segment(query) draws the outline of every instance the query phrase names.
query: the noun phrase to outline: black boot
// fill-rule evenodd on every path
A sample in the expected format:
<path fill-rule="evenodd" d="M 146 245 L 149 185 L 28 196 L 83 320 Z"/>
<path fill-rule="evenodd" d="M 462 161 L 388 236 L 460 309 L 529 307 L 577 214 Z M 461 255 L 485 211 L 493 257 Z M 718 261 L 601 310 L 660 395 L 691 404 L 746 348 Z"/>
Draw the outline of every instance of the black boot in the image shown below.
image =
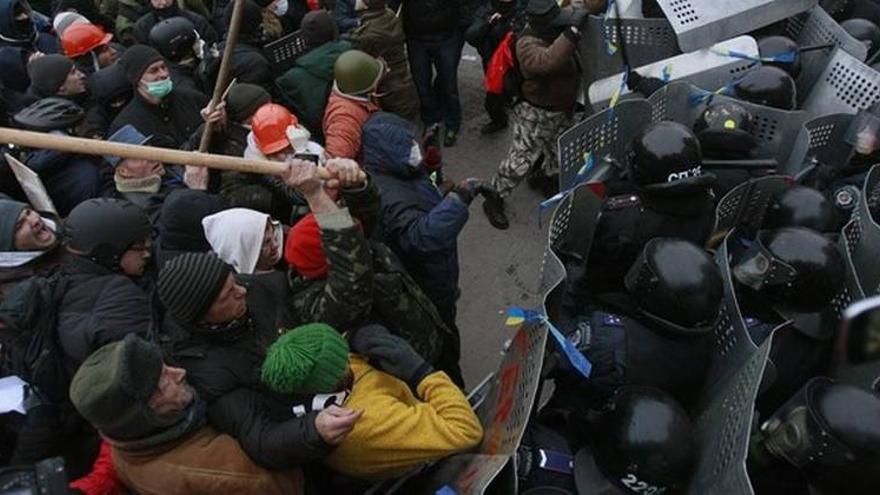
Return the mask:
<path fill-rule="evenodd" d="M 483 209 L 491 225 L 497 229 L 501 230 L 505 230 L 509 228 L 509 222 L 504 211 L 505 207 L 503 199 L 499 197 L 485 197 L 483 204 Z"/>

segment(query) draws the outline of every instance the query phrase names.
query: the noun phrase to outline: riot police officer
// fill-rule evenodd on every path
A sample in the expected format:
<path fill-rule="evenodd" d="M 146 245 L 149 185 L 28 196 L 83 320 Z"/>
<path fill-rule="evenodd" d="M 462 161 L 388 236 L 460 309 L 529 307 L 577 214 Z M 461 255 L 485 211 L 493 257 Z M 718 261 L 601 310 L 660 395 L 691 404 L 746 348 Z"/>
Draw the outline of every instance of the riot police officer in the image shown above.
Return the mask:
<path fill-rule="evenodd" d="M 603 204 L 600 218 L 587 262 L 585 277 L 576 283 L 576 290 L 585 290 L 592 294 L 621 291 L 623 278 L 627 269 L 635 260 L 642 248 L 649 240 L 660 236 L 681 238 L 703 246 L 711 232 L 714 221 L 714 198 L 710 189 L 715 177 L 702 171 L 702 154 L 700 144 L 692 132 L 681 124 L 665 121 L 651 125 L 632 141 L 626 180 L 607 184 L 609 193 Z"/>
<path fill-rule="evenodd" d="M 795 110 L 797 103 L 797 88 L 794 80 L 785 70 L 769 65 L 764 65 L 751 70 L 739 82 L 734 85 L 734 94 L 736 98 L 756 104 L 784 110 Z"/>

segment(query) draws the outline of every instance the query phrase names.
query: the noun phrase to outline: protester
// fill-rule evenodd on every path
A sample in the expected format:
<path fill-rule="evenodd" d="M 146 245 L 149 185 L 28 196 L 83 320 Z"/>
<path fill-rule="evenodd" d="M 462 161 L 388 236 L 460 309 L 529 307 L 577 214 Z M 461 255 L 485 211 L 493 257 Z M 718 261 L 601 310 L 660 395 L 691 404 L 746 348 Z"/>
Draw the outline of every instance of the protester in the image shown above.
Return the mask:
<path fill-rule="evenodd" d="M 152 28 L 159 23 L 164 20 L 175 17 L 183 17 L 189 20 L 194 26 L 200 37 L 208 43 L 213 43 L 219 40 L 217 35 L 210 23 L 202 16 L 196 13 L 180 8 L 175 0 L 149 0 L 150 11 L 138 19 L 135 23 L 132 29 L 132 36 L 135 43 L 140 44 L 149 44 L 149 34 Z"/>
<path fill-rule="evenodd" d="M 200 110 L 206 106 L 208 100 L 203 94 L 184 88 L 175 88 L 171 79 L 168 67 L 161 55 L 154 49 L 145 45 L 135 45 L 125 51 L 121 57 L 119 63 L 127 79 L 134 89 L 134 95 L 130 102 L 123 108 L 110 125 L 108 132 L 112 134 L 126 125 L 132 125 L 145 135 L 151 136 L 154 146 L 176 148 L 186 141 L 192 133 L 201 123 Z"/>
<path fill-rule="evenodd" d="M 62 261 L 64 250 L 60 248 L 60 234 L 62 226 L 59 218 L 47 212 L 37 212 L 30 205 L 0 196 L 0 270 L 0 298 L 18 282 L 36 274 L 44 274 Z"/>
<path fill-rule="evenodd" d="M 74 60 L 79 70 L 88 75 L 110 65 L 115 61 L 117 54 L 114 48 L 110 45 L 113 35 L 105 32 L 99 27 L 89 23 L 79 23 L 71 26 L 62 33 L 61 40 L 64 54 Z"/>
<path fill-rule="evenodd" d="M 483 209 L 494 228 L 505 229 L 510 226 L 504 210 L 504 200 L 527 174 L 543 153 L 543 171 L 548 176 L 556 173 L 556 137 L 571 125 L 577 94 L 580 87 L 580 71 L 575 50 L 580 36 L 580 27 L 588 11 L 572 8 L 560 9 L 554 0 L 530 0 L 526 9 L 528 25 L 516 43 L 516 56 L 523 75 L 522 98 L 512 109 L 513 139 L 507 156 L 500 165 L 491 183 L 501 198 L 484 200 Z"/>
<path fill-rule="evenodd" d="M 263 41 L 261 30 L 263 16 L 261 7 L 252 0 L 245 0 L 242 6 L 242 16 L 237 40 L 233 50 L 229 75 L 230 80 L 234 78 L 238 83 L 249 83 L 261 86 L 271 94 L 275 95 L 274 78 L 272 68 L 262 50 Z M 206 62 L 206 80 L 210 81 L 209 87 L 212 87 L 219 71 L 220 59 L 215 58 Z M 231 19 L 235 2 L 230 1 L 226 6 L 223 14 L 224 26 L 228 26 Z M 224 40 L 218 44 L 217 48 L 219 53 L 224 51 L 228 31 L 224 30 Z"/>
<path fill-rule="evenodd" d="M 262 380 L 277 393 L 319 394 L 292 408 L 295 414 L 314 403 L 326 404 L 331 401 L 313 400 L 334 394 L 343 397 L 338 404 L 364 413 L 347 436 L 323 462 L 338 472 L 361 479 L 380 480 L 402 475 L 425 463 L 475 447 L 482 439 L 482 428 L 467 399 L 446 374 L 437 372 L 402 339 L 375 325 L 357 329 L 350 338 L 352 355 L 342 336 L 332 326 L 312 324 L 290 330 L 273 343 L 262 366 Z"/>
<path fill-rule="evenodd" d="M 322 124 L 328 99 L 334 82 L 334 65 L 339 56 L 352 48 L 351 42 L 340 39 L 332 18 L 331 14 L 323 10 L 317 10 L 306 14 L 303 18 L 301 33 L 302 39 L 308 48 L 307 52 L 296 59 L 293 66 L 275 81 L 281 97 L 280 101 L 293 110 L 306 128 L 319 140 L 323 137 Z"/>
<path fill-rule="evenodd" d="M 302 494 L 302 473 L 298 470 L 271 471 L 260 467 L 250 460 L 234 438 L 221 433 L 206 424 L 206 407 L 203 399 L 187 382 L 185 370 L 167 365 L 158 346 L 131 334 L 121 341 L 104 346 L 87 359 L 73 378 L 70 393 L 71 399 L 77 409 L 102 435 L 112 447 L 112 460 L 115 471 L 128 488 L 144 494 L 230 492 L 252 494 Z"/>
<path fill-rule="evenodd" d="M 387 70 L 385 63 L 359 50 L 349 50 L 338 57 L 334 66 L 334 85 L 327 104 L 323 120 L 323 131 L 325 138 L 325 150 L 329 157 L 354 159 L 360 155 L 362 126 L 372 113 L 378 111 L 379 107 L 375 101 L 377 89 Z"/>
<path fill-rule="evenodd" d="M 78 103 L 83 103 L 86 96 L 86 75 L 68 58 L 59 54 L 51 54 L 36 58 L 27 64 L 27 70 L 31 83 L 20 105 L 28 105 L 42 98 L 53 96 L 62 97 Z"/>
<path fill-rule="evenodd" d="M 58 39 L 50 33 L 51 26 L 45 17 L 37 15 L 26 0 L 0 0 L 0 46 L 22 48 L 28 55 L 36 53 L 52 54 L 60 51 Z"/>
<path fill-rule="evenodd" d="M 355 3 L 360 19 L 360 25 L 350 32 L 349 36 L 355 48 L 384 61 L 388 67 L 388 72 L 383 78 L 378 87 L 380 105 L 384 111 L 395 113 L 414 123 L 419 121 L 419 96 L 412 78 L 406 54 L 405 39 L 402 23 L 392 10 L 387 8 L 385 0 L 360 0 Z"/>
<path fill-rule="evenodd" d="M 184 17 L 178 16 L 162 20 L 149 31 L 149 45 L 156 49 L 167 60 L 173 83 L 176 87 L 184 87 L 196 91 L 204 92 L 201 76 L 198 72 L 200 62 L 204 55 L 205 47 L 205 41 L 200 38 L 192 22 Z"/>
<path fill-rule="evenodd" d="M 227 205 L 222 197 L 201 191 L 188 189 L 176 189 L 170 193 L 164 202 L 159 216 L 158 231 L 158 237 L 155 246 L 155 255 L 157 267 L 161 268 L 167 261 L 178 255 L 188 252 L 206 252 L 211 250 L 211 246 L 206 238 L 202 225 L 202 219 L 225 209 Z"/>
<path fill-rule="evenodd" d="M 206 238 L 210 244 L 213 251 L 225 262 L 233 267 L 237 274 L 257 274 L 273 271 L 283 256 L 281 250 L 284 243 L 284 230 L 282 224 L 263 213 L 242 208 L 231 208 L 206 217 L 202 221 Z"/>

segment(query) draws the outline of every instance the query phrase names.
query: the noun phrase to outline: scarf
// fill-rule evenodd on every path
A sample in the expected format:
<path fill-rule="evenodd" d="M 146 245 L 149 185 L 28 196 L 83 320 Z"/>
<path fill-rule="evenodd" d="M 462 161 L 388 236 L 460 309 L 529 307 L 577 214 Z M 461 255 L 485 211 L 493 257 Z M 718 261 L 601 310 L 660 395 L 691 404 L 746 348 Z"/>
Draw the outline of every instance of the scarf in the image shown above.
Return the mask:
<path fill-rule="evenodd" d="M 195 394 L 193 401 L 178 421 L 159 432 L 153 435 L 135 440 L 119 441 L 104 437 L 114 447 L 124 451 L 143 453 L 160 453 L 171 449 L 176 445 L 176 441 L 201 428 L 206 422 L 206 403 Z"/>
<path fill-rule="evenodd" d="M 118 192 L 125 193 L 134 192 L 156 194 L 159 190 L 162 183 L 162 175 L 152 175 L 141 178 L 123 178 L 118 174 L 114 174 L 114 181 Z"/>

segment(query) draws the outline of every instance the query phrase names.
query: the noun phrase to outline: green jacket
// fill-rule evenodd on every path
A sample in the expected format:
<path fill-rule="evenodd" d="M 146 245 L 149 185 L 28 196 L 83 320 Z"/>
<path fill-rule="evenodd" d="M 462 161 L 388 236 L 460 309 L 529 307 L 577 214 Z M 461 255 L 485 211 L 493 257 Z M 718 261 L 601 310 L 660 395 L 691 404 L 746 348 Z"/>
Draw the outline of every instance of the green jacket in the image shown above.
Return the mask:
<path fill-rule="evenodd" d="M 321 135 L 324 112 L 334 80 L 334 65 L 337 58 L 344 52 L 351 49 L 352 45 L 348 41 L 339 40 L 329 42 L 315 48 L 298 58 L 293 67 L 275 80 L 280 93 L 282 102 L 293 109 L 300 122 L 312 132 L 313 137 Z"/>

